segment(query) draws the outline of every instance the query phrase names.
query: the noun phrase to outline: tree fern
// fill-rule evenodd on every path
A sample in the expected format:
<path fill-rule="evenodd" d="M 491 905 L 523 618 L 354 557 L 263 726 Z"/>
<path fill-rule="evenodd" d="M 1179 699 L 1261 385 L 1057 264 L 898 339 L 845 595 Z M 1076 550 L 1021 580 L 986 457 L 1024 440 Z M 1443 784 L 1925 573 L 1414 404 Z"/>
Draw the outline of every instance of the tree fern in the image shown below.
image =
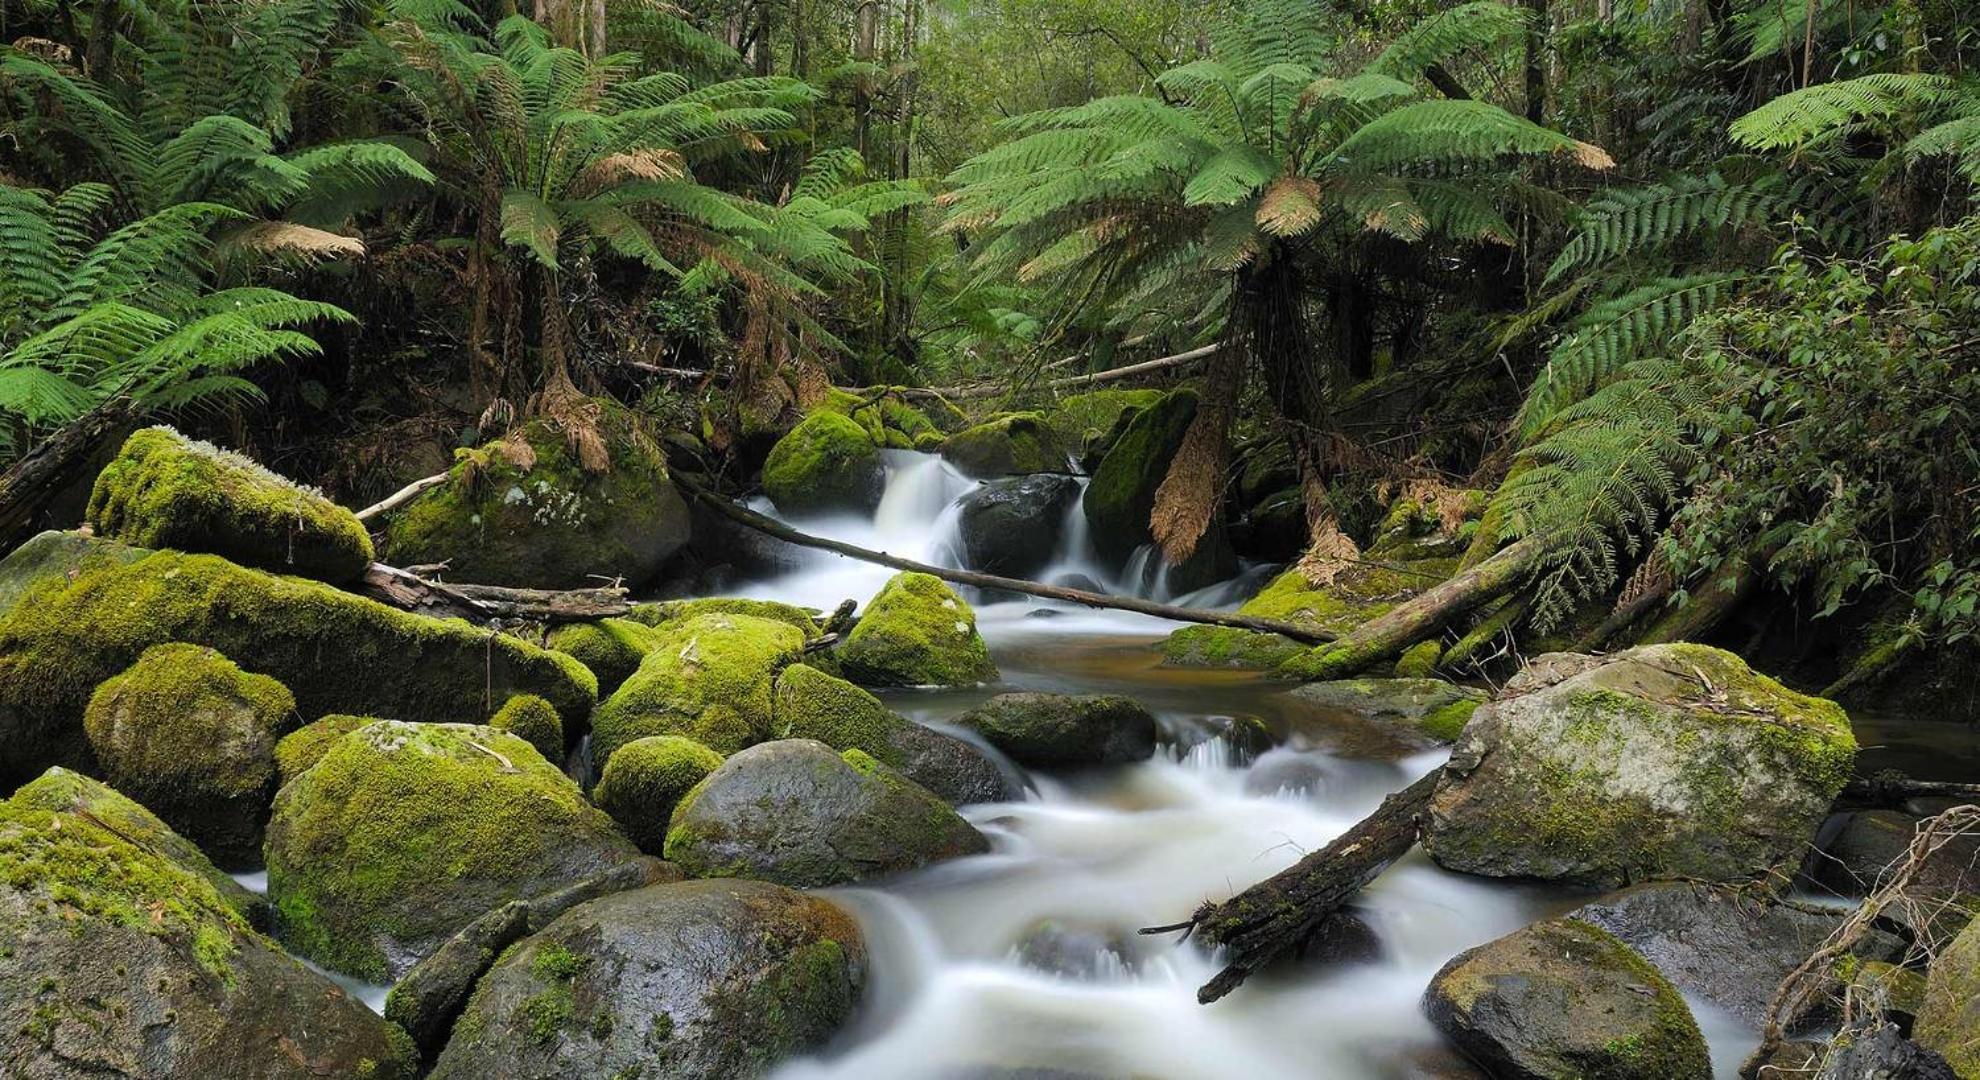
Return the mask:
<path fill-rule="evenodd" d="M 1942 101 L 1952 92 L 1953 83 L 1941 75 L 1902 73 L 1875 73 L 1864 76 L 1811 86 L 1776 97 L 1734 121 L 1728 131 L 1736 142 L 1753 149 L 1772 150 L 1803 146 L 1836 133 L 1846 125 L 1862 119 L 1891 117 L 1903 110 Z"/>
<path fill-rule="evenodd" d="M 1575 233 L 1548 269 L 1543 285 L 1550 286 L 1578 269 L 1666 246 L 1702 230 L 1734 227 L 1767 219 L 1781 204 L 1775 183 L 1730 184 L 1715 172 L 1702 177 L 1676 177 L 1669 181 L 1613 191 L 1589 203 L 1580 216 Z"/>

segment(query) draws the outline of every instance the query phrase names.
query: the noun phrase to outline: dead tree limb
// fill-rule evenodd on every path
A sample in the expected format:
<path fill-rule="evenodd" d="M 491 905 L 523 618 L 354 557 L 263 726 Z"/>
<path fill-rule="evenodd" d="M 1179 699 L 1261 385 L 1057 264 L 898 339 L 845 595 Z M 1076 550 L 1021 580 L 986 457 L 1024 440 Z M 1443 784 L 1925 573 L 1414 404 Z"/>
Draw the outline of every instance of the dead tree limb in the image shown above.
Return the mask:
<path fill-rule="evenodd" d="M 1115 597 L 1078 589 L 1046 585 L 1026 580 L 934 566 L 806 533 L 742 507 L 677 473 L 674 481 L 697 500 L 732 521 L 785 542 L 826 551 L 891 568 L 928 574 L 949 582 L 989 590 L 1013 592 L 1097 608 L 1125 610 L 1174 621 L 1208 624 L 1282 635 L 1297 641 L 1318 645 L 1335 639 L 1333 634 L 1307 625 L 1228 612 L 1179 607 L 1130 597 Z"/>
<path fill-rule="evenodd" d="M 1877 806 L 1897 806 L 1913 798 L 1936 798 L 1969 799 L 1980 803 L 1980 784 L 1918 780 L 1894 771 L 1882 771 L 1869 777 L 1852 780 L 1840 795 L 1843 801 L 1855 804 Z"/>
<path fill-rule="evenodd" d="M 1207 358 L 1222 348 L 1222 344 L 1213 344 L 1182 353 L 1158 358 L 1100 372 L 1054 379 L 1042 384 L 1043 389 L 1066 390 L 1122 379 L 1188 365 Z M 1009 391 L 1009 387 L 992 383 L 937 389 L 905 388 L 901 392 L 909 397 L 940 397 L 955 400 L 976 399 L 999 396 Z"/>
<path fill-rule="evenodd" d="M 0 544 L 9 547 L 31 529 L 53 501 L 77 478 L 96 449 L 139 415 L 128 398 L 117 398 L 94 408 L 30 448 L 18 461 L 0 474 Z"/>
<path fill-rule="evenodd" d="M 1224 997 L 1267 964 L 1298 949 L 1329 918 L 1417 842 L 1419 817 L 1427 808 L 1441 772 L 1440 767 L 1385 799 L 1377 810 L 1317 852 L 1308 855 L 1293 866 L 1223 902 L 1202 904 L 1187 922 L 1173 926 L 1142 929 L 1144 935 L 1180 930 L 1228 950 L 1227 965 L 1197 992 L 1199 1003 L 1208 1004 Z"/>
<path fill-rule="evenodd" d="M 451 474 L 447 471 L 415 480 L 378 502 L 356 512 L 355 516 L 362 522 L 368 521 L 406 504 L 424 492 L 445 482 Z"/>
<path fill-rule="evenodd" d="M 435 617 L 460 617 L 479 624 L 499 620 L 562 624 L 625 615 L 632 606 L 623 587 L 557 591 L 441 583 L 386 564 L 372 563 L 359 583 L 359 593 L 397 608 Z"/>

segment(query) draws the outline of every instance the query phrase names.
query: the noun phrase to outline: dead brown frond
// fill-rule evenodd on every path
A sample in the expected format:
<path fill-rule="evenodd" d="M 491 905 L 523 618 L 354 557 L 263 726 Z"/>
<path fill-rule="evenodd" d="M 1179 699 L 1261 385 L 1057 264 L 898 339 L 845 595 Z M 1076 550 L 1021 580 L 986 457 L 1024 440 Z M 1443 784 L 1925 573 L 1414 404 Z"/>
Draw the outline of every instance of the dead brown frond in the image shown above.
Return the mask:
<path fill-rule="evenodd" d="M 1463 523 L 1467 516 L 1476 507 L 1476 497 L 1471 491 L 1446 484 L 1439 478 L 1432 476 L 1420 476 L 1403 480 L 1398 488 L 1397 497 L 1415 502 L 1437 518 L 1440 526 L 1447 532 L 1455 532 Z"/>
<path fill-rule="evenodd" d="M 1151 533 L 1169 565 L 1179 565 L 1193 555 L 1219 508 L 1228 453 L 1228 431 L 1244 371 L 1244 351 L 1226 347 L 1211 358 L 1197 410 L 1156 495 L 1150 518 Z"/>
<path fill-rule="evenodd" d="M 1321 186 L 1309 177 L 1291 176 L 1278 179 L 1265 192 L 1256 214 L 1257 225 L 1265 231 L 1276 236 L 1287 237 L 1303 235 L 1322 219 Z"/>
<path fill-rule="evenodd" d="M 1661 595 L 1670 591 L 1675 586 L 1675 577 L 1660 548 L 1654 548 L 1649 557 L 1644 560 L 1623 584 L 1613 610 L 1620 611 L 1640 599 L 1653 594 Z"/>
<path fill-rule="evenodd" d="M 239 229 L 225 239 L 224 246 L 236 250 L 309 262 L 338 258 L 362 256 L 366 249 L 361 239 L 284 221 L 263 221 Z"/>
<path fill-rule="evenodd" d="M 1318 588 L 1331 584 L 1345 572 L 1360 564 L 1361 551 L 1357 544 L 1341 530 L 1329 507 L 1320 521 L 1313 521 L 1313 514 L 1309 513 L 1310 544 L 1295 567 L 1313 587 Z"/>
<path fill-rule="evenodd" d="M 610 154 L 594 160 L 578 177 L 574 190 L 580 194 L 598 192 L 625 180 L 663 181 L 679 179 L 686 175 L 686 161 L 677 151 L 665 148 L 647 148 L 629 152 Z"/>

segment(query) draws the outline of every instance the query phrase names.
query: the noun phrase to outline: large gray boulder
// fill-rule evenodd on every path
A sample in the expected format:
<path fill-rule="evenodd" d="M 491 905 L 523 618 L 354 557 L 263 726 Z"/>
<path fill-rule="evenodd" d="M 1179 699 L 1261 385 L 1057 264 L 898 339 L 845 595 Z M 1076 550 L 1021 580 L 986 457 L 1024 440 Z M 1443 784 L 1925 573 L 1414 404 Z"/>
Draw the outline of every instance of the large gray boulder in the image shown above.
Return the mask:
<path fill-rule="evenodd" d="M 437 1080 L 554 1080 L 566 1077 L 639 1077 L 715 1080 L 763 1076 L 785 1058 L 820 1048 L 853 1013 L 867 978 L 865 947 L 854 920 L 826 900 L 760 881 L 713 880 L 647 887 L 613 895 L 575 907 L 511 950 L 483 977 L 431 1076 Z"/>
<path fill-rule="evenodd" d="M 1441 1033 L 1493 1077 L 1510 1080 L 1707 1080 L 1713 1073 L 1705 1042 L 1679 991 L 1633 950 L 1598 928 L 1571 918 L 1540 923 L 1460 954 L 1436 974 L 1424 998 L 1425 1012 Z"/>
<path fill-rule="evenodd" d="M 1844 896 L 1864 896 L 1873 890 L 1882 878 L 1905 859 L 1922 817 L 1889 808 L 1853 811 L 1846 816 L 1813 863 L 1813 878 L 1823 887 Z M 1954 835 L 1934 850 L 1916 870 L 1907 891 L 1914 896 L 1947 899 L 1966 893 L 1980 893 L 1980 837 Z"/>
<path fill-rule="evenodd" d="M 964 569 L 1010 577 L 1029 578 L 1049 565 L 1061 541 L 1066 513 L 1080 495 L 1080 483 L 1070 475 L 1038 474 L 986 482 L 963 497 L 958 506 L 958 532 Z"/>
<path fill-rule="evenodd" d="M 1551 653 L 1536 660 L 1466 724 L 1431 802 L 1424 839 L 1430 855 L 1447 868 L 1478 874 L 1614 885 L 1659 877 L 1736 883 L 1794 869 L 1852 771 L 1856 748 L 1846 714 L 1832 702 L 1800 694 L 1752 671 L 1734 654 L 1698 645 L 1659 645 L 1601 657 Z"/>
<path fill-rule="evenodd" d="M 1969 921 L 1963 930 L 1933 959 L 1913 1033 L 1916 1041 L 1942 1055 L 1963 1080 L 1980 1076 L 1980 917 Z"/>
<path fill-rule="evenodd" d="M 0 1076 L 28 1079 L 91 1076 L 295 1080 L 325 1077 L 412 1077 L 415 1064 L 405 1035 L 259 934 L 207 873 L 163 854 L 174 845 L 132 841 L 117 823 L 127 816 L 100 817 L 86 806 L 55 810 L 67 800 L 23 791 L 0 806 L 0 930 Z M 84 802 L 111 809 L 84 792 Z"/>
<path fill-rule="evenodd" d="M 959 724 L 975 731 L 1022 766 L 1052 769 L 1083 768 L 1146 761 L 1153 753 L 1158 729 L 1153 714 L 1132 699 L 1117 695 L 1066 695 L 1037 692 L 1000 694 L 960 717 Z"/>
<path fill-rule="evenodd" d="M 665 845 L 665 856 L 695 876 L 741 876 L 805 888 L 840 885 L 907 871 L 934 862 L 988 850 L 986 839 L 937 797 L 858 749 L 840 753 L 815 740 L 782 740 L 757 745 L 734 755 L 685 797 L 676 809 Z"/>

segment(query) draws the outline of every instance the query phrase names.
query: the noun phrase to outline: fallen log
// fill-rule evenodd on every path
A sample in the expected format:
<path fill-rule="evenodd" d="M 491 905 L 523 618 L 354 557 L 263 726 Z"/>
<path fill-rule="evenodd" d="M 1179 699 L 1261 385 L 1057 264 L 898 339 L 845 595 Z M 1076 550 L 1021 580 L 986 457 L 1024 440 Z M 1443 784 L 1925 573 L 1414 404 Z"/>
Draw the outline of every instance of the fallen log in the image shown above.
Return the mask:
<path fill-rule="evenodd" d="M 1228 612 L 1180 607 L 1131 597 L 1118 597 L 1082 590 L 975 572 L 939 567 L 808 534 L 737 505 L 678 473 L 674 481 L 697 500 L 730 520 L 776 539 L 896 569 L 928 574 L 949 582 L 987 590 L 1007 591 L 1091 607 L 1129 611 L 1175 621 L 1223 626 L 1282 635 L 1311 645 L 1333 641 L 1336 635 L 1307 625 Z"/>
<path fill-rule="evenodd" d="M 10 548 L 36 527 L 47 508 L 79 477 L 96 449 L 139 415 L 129 398 L 117 398 L 94 408 L 30 448 L 17 462 L 0 474 L 0 547 Z"/>
<path fill-rule="evenodd" d="M 1052 379 L 1042 384 L 1043 389 L 1064 390 L 1113 381 L 1187 365 L 1207 358 L 1222 348 L 1222 344 L 1213 344 L 1182 353 L 1158 358 L 1100 372 Z M 966 400 L 999 396 L 1010 391 L 1010 387 L 1001 384 L 989 383 L 937 389 L 903 388 L 901 392 L 909 397 L 940 398 Z"/>
<path fill-rule="evenodd" d="M 422 493 L 445 482 L 451 473 L 444 472 L 415 480 L 377 503 L 356 512 L 355 516 L 360 522 L 368 521 L 408 503 Z"/>
<path fill-rule="evenodd" d="M 1203 903 L 1186 923 L 1141 929 L 1142 935 L 1179 931 L 1228 950 L 1226 966 L 1198 990 L 1198 1001 L 1206 1005 L 1227 995 L 1264 966 L 1301 947 L 1319 927 L 1417 842 L 1419 817 L 1426 808 L 1443 769 L 1439 768 L 1385 799 L 1376 810 L 1319 851 L 1309 854 L 1291 867 L 1220 903 Z"/>
<path fill-rule="evenodd" d="M 361 580 L 357 592 L 399 609 L 436 617 L 457 617 L 484 624 L 498 620 L 559 624 L 626 615 L 632 608 L 626 589 L 619 587 L 558 591 L 441 583 L 386 564 L 372 563 Z"/>
<path fill-rule="evenodd" d="M 1898 772 L 1886 770 L 1865 778 L 1857 778 L 1846 785 L 1841 795 L 1842 801 L 1862 805 L 1893 807 L 1915 798 L 1936 798 L 1969 799 L 1980 803 L 1980 783 L 1970 783 L 1917 780 Z"/>

